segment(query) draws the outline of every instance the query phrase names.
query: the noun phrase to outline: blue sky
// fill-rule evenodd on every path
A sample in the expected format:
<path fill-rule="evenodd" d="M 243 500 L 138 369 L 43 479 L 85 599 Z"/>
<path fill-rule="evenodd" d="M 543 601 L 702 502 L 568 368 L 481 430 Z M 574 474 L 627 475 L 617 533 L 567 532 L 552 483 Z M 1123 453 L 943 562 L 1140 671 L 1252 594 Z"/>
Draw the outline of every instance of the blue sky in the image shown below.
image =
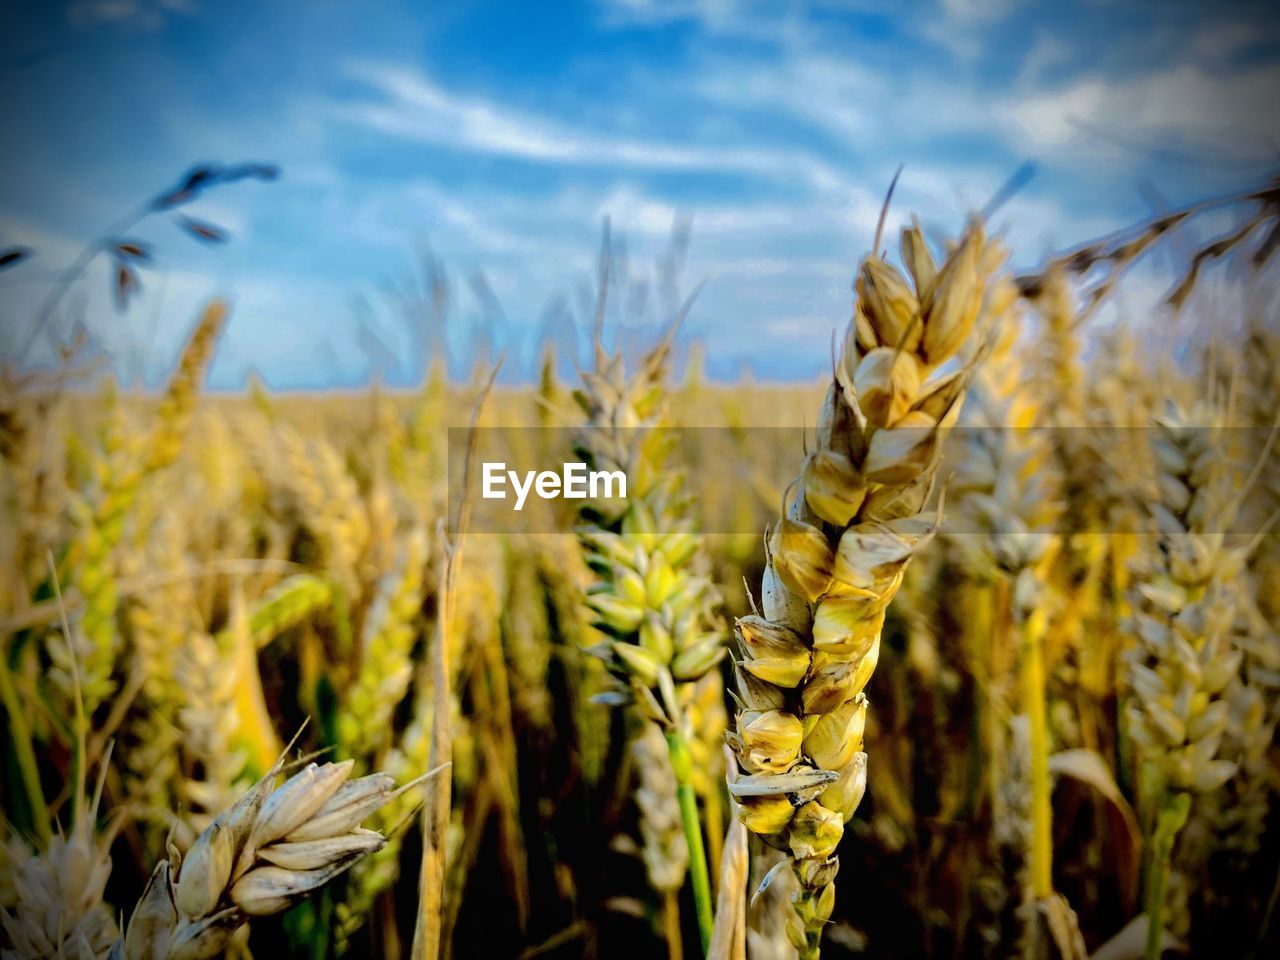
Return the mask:
<path fill-rule="evenodd" d="M 127 376 L 162 377 L 205 296 L 229 295 L 235 313 L 211 375 L 215 386 L 237 386 L 252 367 L 277 388 L 359 384 L 374 370 L 401 382 L 421 365 L 388 287 L 408 282 L 427 243 L 455 280 L 451 349 L 462 365 L 479 329 L 509 352 L 511 377 L 530 370 L 552 298 L 574 294 L 596 259 L 602 216 L 609 215 L 638 277 L 658 259 L 678 213 L 693 217 L 685 284 L 708 278 L 686 330 L 707 345 L 713 376 L 812 377 L 828 364 L 830 332 L 848 317 L 850 273 L 871 239 L 880 200 L 897 164 L 904 164 L 893 220 L 917 211 L 928 228 L 950 232 L 1026 160 L 1038 173 L 998 217 L 1023 263 L 1149 214 L 1151 187 L 1170 205 L 1256 182 L 1275 168 L 1280 148 L 1280 31 L 1263 4 L 953 0 L 914 3 L 649 0 L 511 4 L 80 0 L 6 7 L 0 76 L 8 132 L 0 194 L 0 245 L 26 244 L 39 256 L 0 277 L 4 344 L 28 321 L 49 279 L 91 237 L 197 162 L 270 161 L 284 169 L 278 182 L 237 184 L 208 193 L 189 212 L 225 227 L 233 242 L 206 248 L 159 219 L 130 234 L 154 244 L 157 265 L 126 314 L 114 311 L 101 264 L 67 300 Z M 1135 311 L 1157 294 L 1164 279 L 1156 263 L 1130 285 Z M 477 294 L 470 278 L 481 272 L 493 296 Z M 567 325 L 549 325 L 567 343 Z"/>

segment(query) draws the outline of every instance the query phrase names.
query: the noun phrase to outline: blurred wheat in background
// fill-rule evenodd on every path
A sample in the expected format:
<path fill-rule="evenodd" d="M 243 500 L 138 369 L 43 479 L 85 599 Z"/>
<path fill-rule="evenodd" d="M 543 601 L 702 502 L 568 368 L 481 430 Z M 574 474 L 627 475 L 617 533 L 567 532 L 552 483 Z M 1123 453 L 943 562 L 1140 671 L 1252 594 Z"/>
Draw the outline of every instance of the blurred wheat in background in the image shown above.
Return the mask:
<path fill-rule="evenodd" d="M 781 326 L 748 350 L 757 365 L 734 376 L 715 344 L 690 331 L 714 286 L 685 282 L 697 233 L 680 217 L 652 270 L 606 218 L 601 247 L 563 269 L 578 294 L 554 300 L 523 357 L 485 273 L 458 279 L 431 251 L 385 298 L 407 323 L 409 377 L 376 323 L 358 324 L 372 382 L 345 390 L 282 390 L 251 371 L 242 390 L 216 389 L 220 356 L 252 368 L 236 293 L 202 301 L 156 382 L 120 342 L 133 335 L 156 357 L 138 313 L 163 310 L 168 243 L 233 258 L 233 232 L 202 212 L 288 180 L 288 165 L 198 163 L 46 273 L 37 237 L 0 237 L 0 289 L 14 296 L 0 347 L 0 944 L 2 960 L 709 957 L 718 960 L 1017 958 L 1036 960 L 1280 957 L 1280 452 L 1280 179 L 1273 175 L 1183 206 L 1148 196 L 1149 215 L 1058 253 L 1019 241 L 1015 203 L 1031 165 L 971 212 L 912 210 L 877 178 L 874 217 L 814 260 L 833 261 L 852 298 L 819 324 Z M 530 115 L 513 121 L 471 102 L 449 115 L 444 94 L 365 64 L 349 71 L 453 122 L 458 139 L 572 164 L 636 161 L 631 140 L 585 144 Z M 625 471 L 628 497 L 529 501 L 505 521 L 475 499 L 477 466 L 492 444 L 515 466 Z M 668 148 L 658 167 L 829 183 L 795 153 L 692 155 Z M 780 372 L 797 355 L 822 375 L 798 379 Z M 329 345 L 319 333 L 288 343 L 290 356 Z M 1126 297 L 1155 274 L 1167 280 L 1157 297 Z M 636 2 L 614 13 L 660 19 L 656 6 Z M 773 269 L 762 250 L 751 282 Z"/>

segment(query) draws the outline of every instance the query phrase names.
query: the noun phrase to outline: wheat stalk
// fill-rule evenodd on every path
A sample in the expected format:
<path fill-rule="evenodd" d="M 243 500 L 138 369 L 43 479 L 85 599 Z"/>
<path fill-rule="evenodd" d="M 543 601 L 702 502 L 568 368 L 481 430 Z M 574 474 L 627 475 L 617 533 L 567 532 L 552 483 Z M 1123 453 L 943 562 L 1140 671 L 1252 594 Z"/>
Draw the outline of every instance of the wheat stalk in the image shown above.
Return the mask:
<path fill-rule="evenodd" d="M 1196 412 L 1203 425 L 1192 427 L 1188 416 L 1175 408 L 1158 423 L 1154 454 L 1159 470 L 1152 508 L 1157 531 L 1155 549 L 1140 557 L 1135 572 L 1132 628 L 1133 643 L 1126 655 L 1130 697 L 1126 710 L 1129 732 L 1144 759 L 1155 821 L 1147 880 L 1148 960 L 1159 960 L 1172 852 L 1179 832 L 1188 820 L 1193 794 L 1214 792 L 1236 773 L 1237 763 L 1219 756 L 1231 709 L 1224 693 L 1238 676 L 1243 654 L 1230 643 L 1234 606 L 1232 582 L 1243 570 L 1248 554 L 1226 544 L 1224 529 L 1235 515 L 1229 464 L 1218 444 L 1222 422 L 1211 401 Z"/>
<path fill-rule="evenodd" d="M 225 321 L 226 307 L 221 301 L 211 301 L 181 353 L 178 366 L 160 406 L 158 422 L 151 437 L 132 428 L 114 389 L 108 393 L 109 415 L 98 455 L 92 465 L 97 482 L 96 496 L 74 498 L 70 503 L 80 533 L 62 568 L 63 578 L 77 588 L 85 603 L 80 625 L 84 648 L 74 651 L 55 641 L 51 648 L 55 664 L 54 680 L 69 698 L 69 658 L 79 659 L 84 707 L 90 715 L 115 687 L 111 676 L 118 651 L 117 615 L 119 606 L 117 549 L 123 537 L 127 516 L 135 505 L 146 476 L 174 462 L 189 424 L 195 397 Z"/>
<path fill-rule="evenodd" d="M 418 883 L 418 902 L 411 953 L 414 960 L 436 960 L 444 943 L 444 888 L 447 858 L 446 836 L 450 819 L 452 782 L 450 766 L 453 760 L 454 746 L 451 710 L 454 703 L 450 645 L 455 641 L 455 608 L 463 539 L 470 522 L 470 503 L 467 484 L 474 466 L 477 439 L 476 430 L 502 364 L 501 358 L 484 383 L 472 413 L 463 470 L 463 491 L 450 514 L 448 524 L 440 523 L 437 537 L 442 553 L 437 592 L 438 608 L 431 653 L 431 679 L 433 691 L 429 746 L 429 761 L 446 772 L 432 784 L 423 808 L 421 820 L 424 848 Z"/>
<path fill-rule="evenodd" d="M 81 811 L 69 833 L 53 835 L 44 851 L 36 853 L 11 840 L 5 849 L 14 862 L 6 869 L 13 892 L 1 900 L 0 925 L 7 943 L 0 954 L 8 960 L 103 960 L 117 936 L 116 923 L 103 898 L 112 867 L 110 848 L 121 821 L 117 817 L 100 837 L 94 834 L 109 754 L 108 750 L 91 804 Z"/>
<path fill-rule="evenodd" d="M 671 435 L 664 431 L 666 371 L 674 325 L 666 338 L 644 357 L 637 372 L 629 376 L 621 353 L 611 357 L 597 340 L 594 370 L 583 374 L 583 387 L 574 394 L 588 421 L 577 442 L 592 470 L 621 470 L 628 480 L 628 498 L 620 504 L 600 500 L 584 511 L 579 534 L 589 564 L 601 578 L 587 591 L 586 602 L 606 635 L 613 637 L 594 648 L 616 680 L 615 703 L 635 702 L 640 715 L 659 724 L 667 733 L 671 767 L 680 804 L 703 951 L 708 945 L 713 928 L 710 883 L 696 807 L 689 742 L 692 735 L 687 704 L 697 680 L 713 669 L 725 654 L 724 637 L 716 628 L 712 613 L 719 600 L 708 580 L 695 572 L 699 546 L 688 507 L 681 494 L 681 474 L 669 467 Z M 650 857 L 650 877 L 655 890 L 665 891 L 672 869 L 685 870 L 675 857 L 665 865 Z M 641 802 L 642 818 L 658 821 L 645 828 L 652 837 L 665 830 L 664 806 Z M 675 849 L 666 844 L 646 847 L 651 851 Z M 651 791 L 639 799 L 656 800 L 658 794 Z"/>
<path fill-rule="evenodd" d="M 863 690 L 876 664 L 885 609 L 898 590 L 908 561 L 936 534 L 940 510 L 922 511 L 939 464 L 941 439 L 959 415 L 968 370 L 943 373 L 939 370 L 965 343 L 983 305 L 988 259 L 981 225 L 975 220 L 938 268 L 917 227 L 903 230 L 902 253 L 914 286 L 874 251 L 859 267 L 854 315 L 818 422 L 817 449 L 809 455 L 769 539 L 760 613 L 739 619 L 736 629 L 744 656 L 735 669 L 740 710 L 730 740 L 745 774 L 729 785 L 748 828 L 787 853 L 800 886 L 785 926 L 792 943 L 805 960 L 818 957 L 822 930 L 833 910 L 837 845 L 866 788 L 866 754 L 861 752 L 868 702 Z"/>
<path fill-rule="evenodd" d="M 376 597 L 367 614 L 361 634 L 360 667 L 336 722 L 341 755 L 358 758 L 375 756 L 391 739 L 391 714 L 407 692 L 412 673 L 410 653 L 416 635 L 415 624 L 423 603 L 423 581 L 427 560 L 428 542 L 425 530 L 418 529 L 407 535 L 395 569 L 380 580 Z"/>
<path fill-rule="evenodd" d="M 1053 897 L 1052 860 L 1052 828 L 1049 768 L 1048 668 L 1045 647 L 1051 601 L 1050 572 L 1061 542 L 1053 528 L 1062 511 L 1054 451 L 1040 425 L 1039 396 L 1027 381 L 1016 350 L 1020 331 L 1020 301 L 1012 282 L 1003 277 L 990 283 L 985 313 L 992 326 L 989 352 L 977 372 L 966 410 L 968 447 L 962 456 L 956 485 L 963 511 L 982 535 L 961 534 L 957 538 L 966 553 L 967 569 L 984 571 L 1009 585 L 1005 592 L 1020 639 L 1021 708 L 1027 719 L 1025 773 L 1027 804 L 1020 810 L 1001 809 L 1004 735 L 991 736 L 985 761 L 993 767 L 993 806 L 1007 821 L 1025 813 L 1028 823 L 1025 880 L 1031 906 L 1024 910 L 1024 956 L 1043 955 L 1042 907 Z M 998 671 L 1001 651 L 994 651 L 986 690 L 999 698 L 1002 679 Z M 1060 318 L 1065 313 L 1065 291 L 1041 304 L 1041 311 Z M 987 255 L 1002 259 L 996 244 L 991 244 Z M 989 642 L 994 645 L 1004 631 L 993 631 Z M 985 705 L 988 714 L 1001 706 L 998 702 Z M 996 726 L 989 716 L 983 728 L 990 731 Z"/>
<path fill-rule="evenodd" d="M 109 384 L 104 399 L 108 411 L 100 445 L 91 464 L 96 483 L 90 494 L 71 497 L 69 505 L 77 533 L 60 572 L 61 578 L 76 588 L 84 601 L 77 634 L 69 640 L 52 642 L 50 652 L 54 665 L 52 680 L 68 703 L 72 697 L 72 661 L 78 661 L 85 708 L 89 714 L 115 689 L 112 674 L 118 650 L 117 614 L 119 597 L 116 581 L 116 549 L 123 537 L 126 515 L 135 503 L 143 479 L 142 460 L 145 444 L 143 436 L 130 428 L 116 390 Z"/>
<path fill-rule="evenodd" d="M 308 573 L 300 573 L 284 578 L 257 598 L 249 615 L 249 625 L 256 647 L 261 648 L 278 636 L 303 622 L 332 603 L 332 587 L 324 578 Z"/>
<path fill-rule="evenodd" d="M 206 306 L 180 357 L 177 369 L 171 378 L 158 410 L 158 422 L 151 438 L 146 469 L 151 472 L 172 464 L 177 458 L 190 423 L 198 393 L 218 340 L 225 326 L 228 309 L 224 301 L 214 300 Z"/>
<path fill-rule="evenodd" d="M 305 438 L 294 428 L 286 424 L 278 424 L 273 431 L 279 447 L 279 459 L 268 453 L 263 457 L 270 480 L 294 502 L 300 523 L 315 533 L 323 548 L 325 564 L 350 601 L 356 598 L 360 560 L 368 546 L 370 533 L 368 515 L 354 479 L 333 444 L 324 438 Z"/>
<path fill-rule="evenodd" d="M 683 834 L 676 782 L 667 759 L 667 744 L 655 724 L 643 724 L 631 741 L 629 748 L 637 781 L 634 795 L 637 805 L 642 812 L 641 823 L 642 852 L 649 879 L 655 890 L 665 895 L 677 892 L 682 885 L 688 865 L 688 848 Z"/>
<path fill-rule="evenodd" d="M 127 728 L 128 734 L 122 754 L 127 796 L 159 822 L 172 809 L 181 780 L 180 765 L 182 734 L 178 718 L 186 696 L 175 667 L 189 630 L 197 629 L 195 594 L 189 579 L 177 578 L 152 591 L 141 592 L 128 600 L 125 610 L 134 671 L 142 676 L 141 689 Z M 187 559 L 184 525 L 172 516 L 152 526 L 150 544 L 129 552 L 121 568 L 131 575 L 142 572 L 132 567 L 148 562 L 154 569 L 183 569 Z M 144 834 L 149 855 L 162 849 L 163 831 L 151 827 Z"/>

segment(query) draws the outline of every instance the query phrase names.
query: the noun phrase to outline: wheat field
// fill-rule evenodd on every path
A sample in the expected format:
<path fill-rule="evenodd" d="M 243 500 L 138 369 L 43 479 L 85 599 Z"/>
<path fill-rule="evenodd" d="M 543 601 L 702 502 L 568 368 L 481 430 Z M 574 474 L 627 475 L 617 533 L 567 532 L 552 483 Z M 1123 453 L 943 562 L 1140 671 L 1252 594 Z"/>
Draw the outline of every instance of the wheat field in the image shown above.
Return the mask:
<path fill-rule="evenodd" d="M 386 957 L 1046 958 L 1265 957 L 1280 953 L 1276 722 L 1280 717 L 1280 480 L 1274 442 L 1280 407 L 1280 326 L 1275 297 L 1276 182 L 1236 197 L 1242 228 L 1186 257 L 1161 317 L 1099 323 L 1130 265 L 1201 211 L 1189 207 L 1015 274 L 1002 241 L 975 217 L 941 245 L 912 228 L 878 239 L 856 265 L 851 319 L 832 317 L 832 376 L 814 384 L 714 383 L 671 319 L 625 349 L 602 322 L 583 369 L 567 375 L 562 344 L 549 343 L 539 384 L 493 386 L 490 362 L 458 381 L 435 362 L 420 387 L 319 394 L 207 393 L 205 372 L 235 311 L 209 302 L 157 395 L 122 387 L 77 346 L 53 369 L 5 368 L 0 408 L 0 694 L 5 718 L 0 859 L 0 956 L 17 958 Z M 552 466 L 574 459 L 627 474 L 626 500 L 544 501 L 504 526 L 466 483 L 497 428 L 511 458 Z M 1222 260 L 1243 262 L 1249 309 L 1215 328 L 1216 273 Z M 605 251 L 594 295 L 613 296 Z"/>

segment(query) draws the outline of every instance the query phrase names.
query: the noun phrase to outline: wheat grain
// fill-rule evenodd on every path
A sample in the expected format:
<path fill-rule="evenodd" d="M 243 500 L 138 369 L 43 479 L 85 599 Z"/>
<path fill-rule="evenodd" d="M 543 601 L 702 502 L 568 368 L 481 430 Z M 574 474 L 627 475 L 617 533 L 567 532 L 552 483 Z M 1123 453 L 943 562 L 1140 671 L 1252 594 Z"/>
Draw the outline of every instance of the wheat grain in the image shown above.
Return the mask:
<path fill-rule="evenodd" d="M 129 960 L 163 957 L 193 960 L 221 955 L 234 933 L 252 917 L 279 913 L 325 884 L 364 857 L 382 848 L 385 841 L 382 834 L 360 828 L 362 822 L 413 784 L 397 789 L 393 780 L 382 772 L 351 780 L 352 760 L 341 763 L 310 764 L 278 786 L 280 762 L 203 831 L 183 857 L 175 850 L 157 865 L 120 941 L 119 954 Z"/>

